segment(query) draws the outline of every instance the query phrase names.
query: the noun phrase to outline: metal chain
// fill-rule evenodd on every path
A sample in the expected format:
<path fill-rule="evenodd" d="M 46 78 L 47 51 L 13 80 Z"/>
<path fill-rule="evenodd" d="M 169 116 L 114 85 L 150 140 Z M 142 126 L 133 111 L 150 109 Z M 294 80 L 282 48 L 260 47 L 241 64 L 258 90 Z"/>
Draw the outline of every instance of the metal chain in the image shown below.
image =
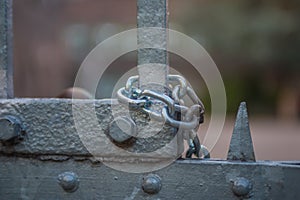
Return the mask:
<path fill-rule="evenodd" d="M 151 117 L 149 118 L 159 121 L 163 120 L 169 125 L 179 129 L 177 134 L 183 134 L 184 139 L 188 140 L 189 145 L 189 149 L 186 154 L 186 158 L 191 158 L 193 154 L 197 157 L 202 157 L 206 158 L 209 157 L 209 151 L 201 144 L 197 135 L 197 130 L 200 124 L 203 123 L 205 107 L 194 91 L 189 85 L 188 87 L 186 80 L 182 76 L 176 75 L 168 75 L 169 88 L 172 92 L 171 97 L 165 94 L 162 94 L 148 89 L 140 90 L 136 85 L 139 79 L 139 76 L 133 76 L 129 78 L 125 86 L 117 91 L 117 97 L 120 103 L 128 104 L 131 108 L 141 109 Z M 165 105 L 159 113 L 151 109 L 154 102 L 160 102 Z M 194 104 L 190 107 L 185 106 L 183 98 L 186 96 L 189 97 Z M 177 113 L 181 116 L 180 120 L 174 118 Z"/>

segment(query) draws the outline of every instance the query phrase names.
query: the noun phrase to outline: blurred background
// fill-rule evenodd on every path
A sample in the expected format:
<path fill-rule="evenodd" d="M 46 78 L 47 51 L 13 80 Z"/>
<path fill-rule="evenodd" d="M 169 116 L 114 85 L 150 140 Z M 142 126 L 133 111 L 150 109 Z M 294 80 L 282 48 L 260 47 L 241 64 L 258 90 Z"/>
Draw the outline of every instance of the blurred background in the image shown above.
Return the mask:
<path fill-rule="evenodd" d="M 169 27 L 173 29 L 184 33 L 198 41 L 209 53 L 217 65 L 224 80 L 227 96 L 228 115 L 224 129 L 220 139 L 212 152 L 213 157 L 220 158 L 226 157 L 228 147 L 236 113 L 240 101 L 247 101 L 248 105 L 252 135 L 257 159 L 262 160 L 300 160 L 300 55 L 300 0 L 228 0 L 224 1 L 210 0 L 169 0 Z M 82 62 L 89 52 L 99 43 L 109 37 L 120 32 L 136 27 L 136 0 L 27 0 L 25 1 L 14 1 L 13 9 L 14 21 L 14 84 L 16 97 L 33 97 L 43 98 L 56 97 L 65 89 L 73 86 L 76 74 Z M 111 96 L 113 86 L 123 74 L 137 65 L 137 53 L 133 52 L 120 57 L 106 70 L 105 75 L 100 81 L 97 92 L 97 98 L 107 98 Z M 176 55 L 170 55 L 170 65 L 183 74 L 190 82 L 207 107 L 209 116 L 210 99 L 202 78 L 197 76 L 188 62 Z M 199 134 L 203 140 L 205 131 Z M 203 130 L 207 128 L 208 123 L 206 121 Z"/>

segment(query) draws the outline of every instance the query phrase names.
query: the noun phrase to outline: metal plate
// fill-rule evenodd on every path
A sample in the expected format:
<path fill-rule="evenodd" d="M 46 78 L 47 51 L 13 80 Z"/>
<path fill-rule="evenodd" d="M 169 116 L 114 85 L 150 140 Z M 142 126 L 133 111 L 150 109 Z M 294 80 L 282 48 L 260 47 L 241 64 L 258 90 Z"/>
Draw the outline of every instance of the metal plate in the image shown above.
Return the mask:
<path fill-rule="evenodd" d="M 89 156 L 91 151 L 95 155 L 101 157 L 108 157 L 112 159 L 112 155 L 127 156 L 127 152 L 142 153 L 152 153 L 150 157 L 162 156 L 160 157 L 173 157 L 181 154 L 183 150 L 178 148 L 179 142 L 176 135 L 176 129 L 167 125 L 158 128 L 155 123 L 150 126 L 145 128 L 149 120 L 146 114 L 137 110 L 130 112 L 130 115 L 136 123 L 139 134 L 150 135 L 149 137 L 144 137 L 138 138 L 131 146 L 124 148 L 124 154 L 108 139 L 109 125 L 113 120 L 115 116 L 129 115 L 125 105 L 118 104 L 117 100 L 79 100 L 57 99 L 14 99 L 12 100 L 0 100 L 0 116 L 10 115 L 19 118 L 26 133 L 23 141 L 18 144 L 11 146 L 0 145 L 0 153 L 9 154 L 52 155 L 81 156 Z M 85 132 L 79 134 L 78 127 Z M 92 107 L 95 112 L 90 112 Z M 155 153 L 158 148 L 160 153 Z M 74 120 L 77 120 L 77 128 Z M 136 157 L 141 157 L 138 153 Z M 147 158 L 147 154 L 142 156 Z"/>
<path fill-rule="evenodd" d="M 300 180 L 300 166 L 294 166 L 271 162 L 265 163 L 248 163 L 217 161 L 193 160 L 179 160 L 166 168 L 159 171 L 153 172 L 161 178 L 161 189 L 158 193 L 153 195 L 145 193 L 141 188 L 142 180 L 146 174 L 133 174 L 125 173 L 113 170 L 101 164 L 92 164 L 88 161 L 77 161 L 71 160 L 59 162 L 40 161 L 31 158 L 1 157 L 0 176 L 0 189 L 1 199 L 106 199 L 209 199 L 239 199 L 232 191 L 232 181 L 239 177 L 247 178 L 252 184 L 251 199 L 300 199 L 300 194 L 298 188 L 298 184 Z M 65 192 L 58 183 L 57 179 L 59 174 L 70 171 L 76 173 L 80 181 L 78 190 L 72 193 Z"/>

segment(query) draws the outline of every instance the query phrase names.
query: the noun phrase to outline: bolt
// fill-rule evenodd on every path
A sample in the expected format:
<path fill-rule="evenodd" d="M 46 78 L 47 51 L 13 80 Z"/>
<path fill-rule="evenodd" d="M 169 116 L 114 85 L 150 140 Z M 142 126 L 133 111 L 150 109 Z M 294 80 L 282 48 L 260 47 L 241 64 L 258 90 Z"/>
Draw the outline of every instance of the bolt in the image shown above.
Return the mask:
<path fill-rule="evenodd" d="M 13 116 L 8 115 L 0 118 L 0 141 L 5 144 L 15 144 L 24 138 L 21 136 L 23 136 L 24 130 L 22 127 L 20 120 Z"/>
<path fill-rule="evenodd" d="M 57 179 L 59 184 L 65 191 L 70 193 L 74 192 L 78 189 L 79 185 L 79 180 L 77 175 L 73 172 L 65 172 L 61 174 L 59 174 Z"/>
<path fill-rule="evenodd" d="M 152 174 L 150 175 L 149 175 L 143 178 L 142 187 L 142 188 L 145 193 L 152 194 L 156 194 L 160 191 L 162 186 L 161 182 L 161 178 L 157 175 Z"/>
<path fill-rule="evenodd" d="M 237 178 L 233 181 L 232 189 L 233 193 L 237 196 L 245 196 L 249 195 L 249 194 L 252 189 L 252 185 L 251 183 L 248 179 L 241 177 Z"/>
<path fill-rule="evenodd" d="M 111 123 L 109 129 L 109 135 L 112 140 L 118 143 L 123 143 L 129 140 L 137 135 L 137 128 L 135 123 L 131 118 L 127 117 L 116 117 Z"/>

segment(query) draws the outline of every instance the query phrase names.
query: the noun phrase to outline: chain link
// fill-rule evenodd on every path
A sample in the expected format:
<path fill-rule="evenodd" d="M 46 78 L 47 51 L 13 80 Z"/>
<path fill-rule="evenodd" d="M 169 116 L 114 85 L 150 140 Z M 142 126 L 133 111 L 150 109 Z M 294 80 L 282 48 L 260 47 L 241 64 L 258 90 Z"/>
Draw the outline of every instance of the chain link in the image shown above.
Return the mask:
<path fill-rule="evenodd" d="M 178 129 L 178 134 L 183 134 L 184 139 L 188 141 L 189 145 L 189 149 L 186 154 L 186 158 L 190 158 L 194 155 L 200 158 L 202 153 L 205 158 L 209 156 L 208 150 L 201 144 L 197 135 L 197 131 L 200 124 L 203 123 L 205 109 L 203 104 L 194 91 L 189 85 L 188 87 L 186 80 L 182 76 L 176 75 L 168 75 L 169 87 L 171 91 L 171 97 L 165 94 L 162 94 L 148 89 L 142 90 L 138 89 L 137 84 L 140 76 L 133 76 L 129 78 L 124 87 L 118 90 L 117 97 L 120 103 L 127 104 L 132 108 L 141 109 L 151 117 L 149 118 L 159 121 L 164 121 L 169 125 Z M 164 103 L 160 113 L 152 109 L 154 102 Z M 187 96 L 190 98 L 194 104 L 190 107 L 185 106 L 183 98 Z M 175 118 L 176 115 L 181 117 L 180 121 Z"/>

